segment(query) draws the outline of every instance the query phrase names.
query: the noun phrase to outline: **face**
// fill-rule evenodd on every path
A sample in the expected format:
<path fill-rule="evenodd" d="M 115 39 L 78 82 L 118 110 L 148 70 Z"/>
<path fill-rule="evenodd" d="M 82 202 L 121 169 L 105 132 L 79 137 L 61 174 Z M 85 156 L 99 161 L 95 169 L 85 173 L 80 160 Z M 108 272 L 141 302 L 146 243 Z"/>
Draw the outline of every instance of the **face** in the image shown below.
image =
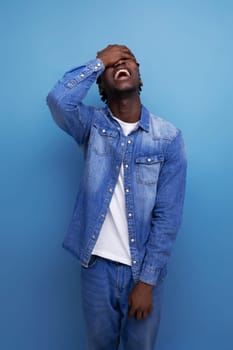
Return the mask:
<path fill-rule="evenodd" d="M 138 92 L 139 86 L 143 85 L 142 84 L 139 71 L 138 64 L 135 58 L 130 59 L 126 59 L 118 61 L 115 65 L 111 67 L 107 67 L 101 76 L 101 89 L 103 89 L 108 97 L 110 97 L 120 93 L 121 92 L 131 92 L 133 91 Z"/>

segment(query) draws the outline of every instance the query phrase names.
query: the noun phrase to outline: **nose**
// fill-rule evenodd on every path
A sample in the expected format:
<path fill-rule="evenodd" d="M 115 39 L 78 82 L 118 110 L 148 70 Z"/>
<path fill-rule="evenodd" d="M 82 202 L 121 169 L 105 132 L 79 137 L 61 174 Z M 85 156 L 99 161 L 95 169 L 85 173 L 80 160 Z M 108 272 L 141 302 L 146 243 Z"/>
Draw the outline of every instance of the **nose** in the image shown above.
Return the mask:
<path fill-rule="evenodd" d="M 115 63 L 114 66 L 115 67 L 116 67 L 125 63 L 125 59 L 121 59 Z"/>

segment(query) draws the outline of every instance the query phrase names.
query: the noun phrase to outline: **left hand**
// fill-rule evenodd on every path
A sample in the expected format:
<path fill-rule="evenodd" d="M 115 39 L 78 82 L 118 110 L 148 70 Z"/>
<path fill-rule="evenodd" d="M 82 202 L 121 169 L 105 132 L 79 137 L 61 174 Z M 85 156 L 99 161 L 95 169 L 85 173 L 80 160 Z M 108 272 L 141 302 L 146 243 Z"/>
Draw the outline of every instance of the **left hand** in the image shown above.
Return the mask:
<path fill-rule="evenodd" d="M 129 293 L 128 303 L 130 308 L 129 311 L 128 315 L 129 317 L 133 317 L 137 320 L 145 319 L 151 312 L 152 310 L 152 296 L 153 286 L 148 284 L 141 281 L 139 281 L 132 290 L 130 294 Z"/>

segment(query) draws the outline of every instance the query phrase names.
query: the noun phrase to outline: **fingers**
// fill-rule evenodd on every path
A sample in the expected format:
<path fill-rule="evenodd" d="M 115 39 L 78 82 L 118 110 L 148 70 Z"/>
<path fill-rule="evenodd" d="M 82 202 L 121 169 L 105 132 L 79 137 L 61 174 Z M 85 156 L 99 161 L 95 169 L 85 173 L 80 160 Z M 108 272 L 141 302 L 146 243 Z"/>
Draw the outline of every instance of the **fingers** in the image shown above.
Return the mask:
<path fill-rule="evenodd" d="M 127 47 L 123 45 L 119 45 L 118 47 L 121 51 L 123 56 L 124 55 L 127 57 L 135 57 L 131 50 Z"/>
<path fill-rule="evenodd" d="M 132 306 L 134 305 L 131 304 L 131 301 L 129 301 L 129 308 L 128 317 L 134 317 L 135 316 L 136 308 Z"/>
<path fill-rule="evenodd" d="M 136 61 L 135 57 L 128 47 L 124 45 L 119 45 L 115 44 L 113 45 L 109 45 L 104 49 L 100 51 L 97 52 L 97 57 L 101 59 L 105 65 L 106 67 L 118 65 L 121 60 L 122 62 L 125 60 L 132 59 Z"/>
<path fill-rule="evenodd" d="M 148 310 L 141 311 L 143 310 L 130 310 L 129 315 L 128 313 L 129 317 L 134 317 L 136 321 L 137 320 L 146 319 L 149 315 L 152 312 Z"/>
<path fill-rule="evenodd" d="M 132 306 L 131 306 L 129 311 L 128 313 L 128 317 L 134 317 L 136 321 L 137 320 L 146 319 L 150 314 L 152 310 L 152 308 L 145 309 L 143 310 L 135 308 Z"/>
<path fill-rule="evenodd" d="M 134 63 L 137 63 L 136 59 L 134 55 L 130 53 L 124 53 L 120 56 L 122 57 L 117 61 L 115 63 L 113 66 L 113 67 L 117 67 L 118 65 L 122 64 L 126 61 L 128 60 L 132 60 L 136 62 Z"/>
<path fill-rule="evenodd" d="M 97 52 L 97 53 L 105 51 L 106 53 L 106 51 L 115 50 L 113 51 L 117 50 L 121 51 L 123 53 L 128 53 L 132 55 L 133 55 L 133 54 L 129 48 L 128 47 L 124 45 L 115 44 L 113 45 L 109 45 L 105 48 Z"/>
<path fill-rule="evenodd" d="M 135 315 L 135 319 L 137 320 L 141 320 L 143 317 L 143 312 L 139 310 L 138 310 Z"/>

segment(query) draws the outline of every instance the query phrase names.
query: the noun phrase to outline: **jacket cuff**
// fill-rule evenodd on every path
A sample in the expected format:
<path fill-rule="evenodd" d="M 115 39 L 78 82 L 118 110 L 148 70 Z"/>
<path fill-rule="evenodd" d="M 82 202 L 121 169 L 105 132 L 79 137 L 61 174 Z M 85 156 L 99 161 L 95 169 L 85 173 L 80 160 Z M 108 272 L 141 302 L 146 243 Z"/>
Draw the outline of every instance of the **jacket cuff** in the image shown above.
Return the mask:
<path fill-rule="evenodd" d="M 158 284 L 158 282 L 164 279 L 167 273 L 167 267 L 165 266 L 166 267 L 153 269 L 145 267 L 143 268 L 140 274 L 139 280 L 143 282 L 154 286 Z"/>
<path fill-rule="evenodd" d="M 69 77 L 69 73 L 72 73 L 73 76 L 77 76 L 78 78 L 80 73 L 80 78 L 84 78 L 84 76 L 88 76 L 94 72 L 96 73 L 97 77 L 105 70 L 105 67 L 102 61 L 98 58 L 97 58 L 89 61 L 83 65 L 81 66 L 75 66 L 65 73 L 65 77 L 67 74 Z"/>
<path fill-rule="evenodd" d="M 96 59 L 90 60 L 90 61 L 86 63 L 86 66 L 95 72 L 97 72 L 97 75 L 100 75 L 105 69 L 104 63 L 103 63 L 101 59 L 97 58 Z"/>

